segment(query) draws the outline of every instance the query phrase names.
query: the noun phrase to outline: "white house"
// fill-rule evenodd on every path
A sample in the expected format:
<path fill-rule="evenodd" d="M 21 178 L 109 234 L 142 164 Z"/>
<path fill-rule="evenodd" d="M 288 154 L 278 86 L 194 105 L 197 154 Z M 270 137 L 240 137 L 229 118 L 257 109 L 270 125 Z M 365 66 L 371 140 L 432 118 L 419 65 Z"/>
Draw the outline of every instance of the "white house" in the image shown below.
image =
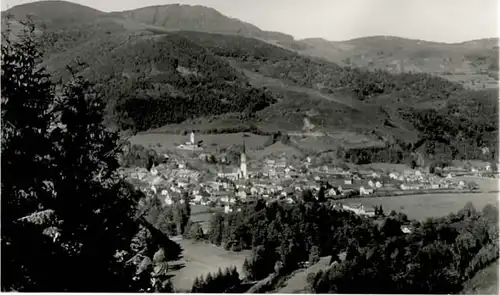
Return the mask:
<path fill-rule="evenodd" d="M 242 199 L 246 199 L 247 195 L 248 194 L 244 191 L 246 190 L 241 189 L 236 193 L 236 197 L 237 196 Z"/>
<path fill-rule="evenodd" d="M 171 205 L 173 204 L 173 200 L 169 197 L 171 196 L 166 196 L 164 200 L 166 205 L 170 206 Z"/>
<path fill-rule="evenodd" d="M 462 188 L 465 187 L 465 182 L 462 180 L 458 182 L 460 183 L 458 184 L 460 188 L 461 186 Z"/>
<path fill-rule="evenodd" d="M 363 186 L 361 186 L 359 190 L 361 196 L 362 195 L 368 195 L 373 194 L 373 189 L 371 188 L 366 188 Z"/>
<path fill-rule="evenodd" d="M 412 232 L 410 228 L 407 226 L 403 225 L 402 227 L 401 225 L 401 231 L 406 234 L 408 234 Z"/>
<path fill-rule="evenodd" d="M 204 196 L 197 194 L 199 195 L 195 195 L 193 201 L 197 203 L 201 202 L 201 201 L 203 197 Z"/>
<path fill-rule="evenodd" d="M 375 212 L 374 208 L 370 207 L 371 208 L 363 208 L 363 212 L 362 210 L 361 215 L 365 215 L 371 217 L 375 216 Z"/>
<path fill-rule="evenodd" d="M 327 196 L 331 197 L 336 196 L 336 192 L 334 188 L 332 188 L 328 190 L 327 195 Z"/>
<path fill-rule="evenodd" d="M 375 187 L 377 188 L 381 188 L 382 187 L 382 183 L 378 181 L 375 182 Z"/>
<path fill-rule="evenodd" d="M 250 189 L 250 193 L 253 195 L 254 195 L 258 194 L 259 190 L 255 187 L 251 187 Z"/>

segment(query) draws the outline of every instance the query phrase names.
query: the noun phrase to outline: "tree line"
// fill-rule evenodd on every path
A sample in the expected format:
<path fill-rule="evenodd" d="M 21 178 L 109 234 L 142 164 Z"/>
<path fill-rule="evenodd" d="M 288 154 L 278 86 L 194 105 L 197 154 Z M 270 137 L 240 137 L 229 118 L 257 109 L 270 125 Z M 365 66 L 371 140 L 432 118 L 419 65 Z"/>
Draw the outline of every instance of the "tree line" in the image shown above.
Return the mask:
<path fill-rule="evenodd" d="M 386 217 L 382 208 L 377 207 L 377 223 L 372 219 L 341 210 L 333 209 L 330 203 L 315 197 L 309 192 L 304 192 L 297 204 L 267 203 L 261 200 L 243 207 L 242 211 L 225 214 L 216 214 L 211 223 L 211 229 L 207 237 L 210 242 L 230 250 L 250 249 L 252 253 L 244 263 L 243 270 L 248 280 L 261 280 L 272 274 L 285 276 L 298 268 L 306 261 L 313 263 L 318 261 L 319 257 L 331 256 L 330 267 L 309 277 L 311 291 L 321 293 L 337 292 L 342 293 L 452 293 L 460 291 L 463 283 L 480 269 L 498 258 L 498 229 L 497 220 L 498 208 L 488 205 L 478 213 L 470 203 L 461 210 L 442 218 L 429 219 L 422 222 L 411 220 L 404 214 L 393 211 Z M 411 228 L 411 233 L 402 233 L 402 225 Z"/>
<path fill-rule="evenodd" d="M 117 174 L 119 149 L 117 134 L 108 130 L 103 123 L 105 104 L 93 85 L 77 75 L 64 84 L 55 84 L 40 63 L 42 56 L 33 23 L 28 19 L 19 38 L 13 40 L 8 26 L 2 37 L 1 82 L 2 158 L 2 218 L 1 222 L 2 272 L 1 289 L 5 291 L 40 292 L 168 292 L 173 290 L 169 278 L 169 262 L 178 259 L 182 249 L 148 222 L 137 207 L 138 202 L 144 198 L 143 194 L 121 179 Z"/>
<path fill-rule="evenodd" d="M 209 273 L 205 276 L 196 277 L 191 290 L 192 293 L 232 293 L 231 290 L 240 285 L 241 281 L 239 274 L 235 266 L 230 268 L 226 268 L 223 273 L 220 267 L 217 273 L 213 274 Z"/>

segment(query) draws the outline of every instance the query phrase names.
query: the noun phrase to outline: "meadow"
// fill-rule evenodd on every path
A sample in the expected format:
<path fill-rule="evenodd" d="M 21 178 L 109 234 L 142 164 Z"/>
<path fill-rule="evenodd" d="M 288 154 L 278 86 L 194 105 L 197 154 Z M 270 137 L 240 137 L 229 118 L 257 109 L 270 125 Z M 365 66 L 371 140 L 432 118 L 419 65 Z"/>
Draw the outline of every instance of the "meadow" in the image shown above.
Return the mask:
<path fill-rule="evenodd" d="M 309 274 L 318 272 L 320 270 L 324 269 L 329 266 L 330 261 L 332 256 L 327 256 L 321 258 L 319 262 L 307 268 L 303 268 L 298 270 L 294 273 L 284 282 L 282 287 L 278 291 L 278 293 L 286 293 L 290 294 L 293 293 L 302 293 L 307 292 L 307 277 Z"/>
<path fill-rule="evenodd" d="M 461 194 L 433 194 L 411 195 L 388 197 L 360 198 L 338 200 L 343 204 L 357 203 L 361 203 L 366 207 L 382 205 L 384 211 L 387 215 L 391 210 L 404 213 L 411 219 L 424 220 L 430 217 L 440 217 L 448 215 L 449 213 L 456 212 L 463 208 L 468 202 L 472 202 L 477 210 L 482 210 L 485 205 L 490 204 L 494 205 L 498 207 L 498 193 L 465 193 Z"/>
<path fill-rule="evenodd" d="M 499 282 L 498 278 L 499 268 L 499 260 L 493 263 L 481 270 L 469 281 L 465 284 L 464 289 L 460 294 L 498 294 L 499 290 Z"/>
<path fill-rule="evenodd" d="M 244 141 L 247 148 L 252 150 L 264 148 L 265 143 L 269 140 L 269 136 L 265 136 L 248 133 L 230 133 L 226 134 L 195 134 L 195 141 L 203 141 L 202 145 L 205 151 L 213 151 L 222 148 L 228 148 L 235 145 L 242 145 Z M 178 144 L 183 144 L 189 140 L 189 135 L 158 133 L 140 133 L 131 137 L 130 140 L 133 144 L 141 145 L 153 148 L 159 151 L 179 150 L 177 148 Z"/>
<path fill-rule="evenodd" d="M 239 273 L 242 274 L 242 268 L 245 258 L 250 255 L 250 251 L 233 252 L 227 251 L 221 248 L 205 242 L 196 242 L 188 240 L 179 240 L 178 242 L 183 249 L 183 256 L 179 263 L 182 267 L 179 269 L 172 272 L 173 275 L 172 282 L 177 292 L 181 292 L 184 291 L 189 292 L 196 277 L 205 276 L 209 273 L 216 273 L 220 267 L 223 270 L 228 267 L 236 266 Z M 172 268 L 176 268 L 174 264 Z"/>
<path fill-rule="evenodd" d="M 499 179 L 493 178 L 480 177 L 468 176 L 462 176 L 460 177 L 453 177 L 454 181 L 458 181 L 462 180 L 467 181 L 472 181 L 476 183 L 483 192 L 498 192 L 499 190 Z"/>
<path fill-rule="evenodd" d="M 212 208 L 208 206 L 200 205 L 192 205 L 191 208 L 191 221 L 195 223 L 199 223 L 203 229 L 205 233 L 208 233 L 210 225 L 210 222 L 214 213 L 218 211 L 222 211 L 223 209 L 219 207 L 217 208 Z"/>

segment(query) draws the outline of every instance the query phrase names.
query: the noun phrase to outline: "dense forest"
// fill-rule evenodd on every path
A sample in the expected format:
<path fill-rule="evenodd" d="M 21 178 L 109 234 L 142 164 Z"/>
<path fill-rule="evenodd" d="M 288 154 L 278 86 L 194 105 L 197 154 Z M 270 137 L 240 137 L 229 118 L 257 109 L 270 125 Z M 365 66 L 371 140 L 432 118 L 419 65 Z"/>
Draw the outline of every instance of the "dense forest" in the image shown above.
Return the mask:
<path fill-rule="evenodd" d="M 371 71 L 358 68 L 345 67 L 317 58 L 306 57 L 259 40 L 240 36 L 181 31 L 171 32 L 144 30 L 128 31 L 110 19 L 104 18 L 94 23 L 66 24 L 68 30 L 51 27 L 43 33 L 44 49 L 51 54 L 44 62 L 57 79 L 67 79 L 71 76 L 65 65 L 71 65 L 75 71 L 97 84 L 107 101 L 106 122 L 112 122 L 122 129 L 146 130 L 199 117 L 207 117 L 230 113 L 240 113 L 241 124 L 289 120 L 289 128 L 302 129 L 302 113 L 312 108 L 318 109 L 315 125 L 321 128 L 347 128 L 355 124 L 368 131 L 377 128 L 403 142 L 396 150 L 420 151 L 430 158 L 477 159 L 491 160 L 497 158 L 498 118 L 497 93 L 491 90 L 471 91 L 445 79 L 422 73 L 393 74 L 380 70 Z M 340 98 L 346 102 L 341 104 L 300 93 L 283 95 L 280 91 L 252 86 L 249 78 L 242 73 L 241 68 L 286 83 Z M 362 158 L 366 161 L 382 160 L 395 162 L 402 161 L 396 156 L 383 156 L 367 147 L 364 151 L 352 150 L 348 159 Z M 390 128 L 417 133 L 420 145 L 409 147 L 413 142 L 392 132 Z M 359 110 L 356 106 L 366 104 L 374 106 L 372 110 Z M 377 106 L 382 106 L 389 112 L 380 112 Z M 490 152 L 484 154 L 484 148 L 488 148 Z"/>
<path fill-rule="evenodd" d="M 173 292 L 169 277 L 169 262 L 179 259 L 182 248 L 146 220 L 137 203 L 145 196 L 117 175 L 119 149 L 118 134 L 108 130 L 103 121 L 105 105 L 101 96 L 87 80 L 77 77 L 63 84 L 54 84 L 44 68 L 39 65 L 42 56 L 36 39 L 34 25 L 28 20 L 19 38 L 13 41 L 8 34 L 2 36 L 1 91 L 2 148 L 1 163 L 2 174 L 1 207 L 2 291 L 43 292 Z"/>
<path fill-rule="evenodd" d="M 71 74 L 65 69 L 65 64 L 73 65 L 77 72 L 94 82 L 107 99 L 109 116 L 123 129 L 130 129 L 141 131 L 174 123 L 179 123 L 191 118 L 229 113 L 241 113 L 248 116 L 276 102 L 278 96 L 264 89 L 255 88 L 248 84 L 246 78 L 234 69 L 224 60 L 211 54 L 201 46 L 181 36 L 170 34 L 157 36 L 145 33 L 137 34 L 120 33 L 104 39 L 93 39 L 78 46 L 77 52 L 56 54 L 46 62 L 59 70 L 55 71 L 55 78 L 63 78 Z M 97 49 L 104 54 L 98 60 L 92 57 Z M 61 38 L 65 38 L 65 34 L 61 31 Z"/>
<path fill-rule="evenodd" d="M 266 43 L 246 39 L 241 37 L 217 35 L 217 39 L 204 33 L 180 32 L 179 34 L 197 42 L 210 50 L 216 55 L 236 59 L 246 68 L 270 77 L 288 81 L 297 85 L 332 93 L 347 89 L 353 91 L 361 101 L 376 103 L 378 97 L 393 98 L 398 102 L 396 110 L 401 118 L 413 125 L 425 144 L 424 151 L 428 155 L 450 156 L 454 159 L 476 159 L 483 158 L 489 160 L 497 158 L 495 152 L 498 148 L 498 108 L 497 99 L 498 93 L 494 90 L 471 91 L 465 89 L 460 85 L 441 78 L 426 74 L 414 73 L 393 74 L 379 70 L 371 71 L 340 66 L 323 60 L 304 57 Z M 370 154 L 368 161 L 378 161 L 397 162 L 401 160 L 396 152 L 382 156 L 368 148 L 361 153 Z M 439 109 L 431 108 L 415 108 L 418 104 L 427 102 L 445 102 L 444 107 Z M 411 142 L 406 142 L 396 149 L 404 149 Z M 486 146 L 491 152 L 486 154 L 482 152 Z M 358 154 L 357 150 L 350 153 Z"/>
<path fill-rule="evenodd" d="M 380 70 L 372 71 L 347 67 L 342 67 L 330 62 L 320 59 L 305 57 L 287 50 L 262 42 L 237 36 L 217 35 L 194 32 L 179 32 L 178 34 L 196 42 L 208 49 L 216 55 L 233 58 L 244 62 L 245 66 L 255 71 L 263 73 L 268 76 L 292 81 L 298 85 L 315 88 L 319 85 L 326 91 L 333 92 L 340 88 L 350 88 L 363 100 L 383 94 L 395 93 L 402 99 L 417 101 L 446 99 L 453 93 L 463 89 L 459 84 L 453 83 L 441 78 L 426 74 L 415 74 L 411 73 L 395 74 Z"/>
<path fill-rule="evenodd" d="M 234 251 L 251 248 L 252 254 L 244 263 L 245 274 L 249 280 L 261 280 L 272 274 L 286 276 L 308 261 L 314 263 L 322 256 L 331 256 L 331 266 L 315 274 L 309 275 L 310 291 L 317 293 L 443 293 L 456 293 L 460 291 L 464 282 L 485 266 L 498 258 L 498 209 L 488 204 L 480 213 L 469 203 L 457 213 L 441 218 L 431 219 L 421 222 L 409 220 L 405 214 L 393 212 L 384 217 L 381 209 L 376 220 L 358 216 L 353 213 L 334 209 L 318 195 L 316 199 L 309 191 L 304 193 L 299 204 L 288 205 L 277 202 L 266 204 L 263 200 L 247 205 L 243 211 L 226 214 L 216 214 L 211 223 L 211 230 L 207 237 L 210 242 Z M 401 229 L 402 224 L 412 229 L 410 234 L 403 233 Z"/>
<path fill-rule="evenodd" d="M 387 71 L 345 67 L 317 58 L 307 57 L 260 40 L 241 36 L 182 31 L 172 32 L 148 27 L 126 28 L 124 20 L 118 21 L 112 17 L 95 17 L 87 19 L 82 16 L 82 20 L 71 22 L 64 18 L 51 20 L 43 30 L 40 40 L 48 55 L 44 62 L 56 79 L 72 79 L 67 64 L 77 73 L 97 84 L 107 101 L 106 122 L 116 123 L 121 129 L 145 130 L 202 116 L 210 116 L 228 113 L 241 113 L 241 123 L 256 123 L 281 119 L 290 121 L 289 129 L 299 129 L 304 112 L 312 108 L 318 109 L 315 125 L 321 128 L 347 128 L 355 123 L 367 130 L 387 126 L 417 135 L 423 142 L 422 152 L 432 157 L 450 156 L 455 159 L 469 158 L 490 160 L 497 158 L 498 119 L 497 92 L 490 90 L 474 91 L 466 90 L 460 85 L 438 77 L 422 73 L 391 74 Z M 288 84 L 342 98 L 344 105 L 323 99 L 312 99 L 303 93 L 282 98 L 282 92 L 249 85 L 251 79 L 242 73 L 242 69 Z M 363 111 L 345 105 L 374 105 L 373 110 Z M 379 111 L 377 103 L 390 110 L 391 115 Z M 382 128 L 389 135 L 398 137 L 397 132 Z M 382 159 L 378 153 L 367 158 Z M 410 142 L 406 142 L 397 149 L 404 149 Z M 368 154 L 374 153 L 368 149 L 361 153 Z M 388 161 L 401 161 L 390 156 Z M 483 153 L 484 148 L 488 148 L 491 152 Z M 401 135 L 401 140 L 410 140 Z"/>

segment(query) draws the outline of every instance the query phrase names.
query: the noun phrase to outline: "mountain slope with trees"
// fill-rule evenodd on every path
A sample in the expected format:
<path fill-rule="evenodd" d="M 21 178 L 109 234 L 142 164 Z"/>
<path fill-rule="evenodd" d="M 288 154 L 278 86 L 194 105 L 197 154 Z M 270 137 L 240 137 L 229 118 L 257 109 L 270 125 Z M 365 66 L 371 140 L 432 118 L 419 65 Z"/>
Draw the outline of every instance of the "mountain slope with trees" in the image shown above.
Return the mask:
<path fill-rule="evenodd" d="M 64 84 L 55 84 L 40 63 L 41 53 L 36 39 L 34 25 L 29 22 L 24 24 L 23 34 L 15 41 L 3 35 L 2 46 L 1 116 L 2 122 L 2 193 L 1 205 L 2 215 L 2 291 L 41 292 L 168 292 L 173 290 L 168 277 L 169 261 L 178 259 L 181 250 L 179 246 L 145 220 L 138 208 L 138 202 L 145 196 L 117 175 L 118 135 L 109 131 L 103 123 L 104 102 L 91 83 L 78 76 Z"/>
<path fill-rule="evenodd" d="M 498 134 L 496 96 L 491 90 L 467 91 L 459 84 L 424 73 L 410 73 L 392 74 L 386 71 L 346 67 L 317 58 L 310 58 L 263 41 L 234 34 L 218 34 L 190 31 L 179 31 L 185 22 L 193 25 L 187 29 L 195 30 L 204 7 L 171 6 L 182 11 L 180 18 L 186 16 L 185 20 L 177 22 L 169 18 L 164 21 L 150 19 L 147 24 L 139 22 L 151 16 L 150 7 L 134 19 L 125 16 L 133 12 L 105 14 L 90 13 L 80 21 L 69 22 L 60 16 L 60 11 L 51 16 L 42 13 L 48 20 L 40 34 L 47 56 L 44 63 L 51 72 L 55 80 L 66 80 L 72 75 L 67 67 L 95 83 L 107 99 L 106 118 L 108 124 L 123 129 L 145 130 L 194 118 L 228 114 L 234 114 L 243 123 L 269 126 L 275 123 L 284 131 L 296 131 L 304 129 L 306 119 L 318 130 L 347 130 L 370 135 L 408 154 L 419 149 L 427 154 L 451 155 L 455 158 L 495 158 Z M 352 161 L 393 160 L 372 149 L 348 152 Z M 173 31 L 157 25 L 167 26 L 172 21 L 180 26 Z M 23 6 L 25 11 L 36 11 L 43 3 L 32 6 Z M 374 37 L 368 43 L 378 47 L 381 41 Z M 221 18 L 219 14 L 211 10 L 212 17 Z M 463 45 L 477 50 L 472 43 Z M 355 44 L 368 42 L 359 40 L 350 42 Z M 265 86 L 259 85 L 259 80 L 266 80 Z M 492 153 L 482 153 L 487 147 Z M 197 20 L 189 21 L 194 14 Z M 75 5 L 75 10 L 84 8 Z"/>
<path fill-rule="evenodd" d="M 406 215 L 392 211 L 387 217 L 383 212 L 378 212 L 377 221 L 348 212 L 332 208 L 330 203 L 322 199 L 319 192 L 316 197 L 307 191 L 296 197 L 298 203 L 290 205 L 278 202 L 267 204 L 262 200 L 249 204 L 240 212 L 216 215 L 212 219 L 210 232 L 208 238 L 210 242 L 232 250 L 251 249 L 253 254 L 244 262 L 244 270 L 248 280 L 267 280 L 270 276 L 286 278 L 308 260 L 313 263 L 320 257 L 331 256 L 330 266 L 308 277 L 310 291 L 314 293 L 422 293 L 458 293 L 463 289 L 464 283 L 486 266 L 498 260 L 498 208 L 487 204 L 480 213 L 469 203 L 460 211 L 441 218 L 431 219 L 421 222 L 408 219 Z M 402 233 L 401 226 L 406 226 L 411 229 L 411 233 Z M 277 286 L 267 286 L 271 289 Z"/>

